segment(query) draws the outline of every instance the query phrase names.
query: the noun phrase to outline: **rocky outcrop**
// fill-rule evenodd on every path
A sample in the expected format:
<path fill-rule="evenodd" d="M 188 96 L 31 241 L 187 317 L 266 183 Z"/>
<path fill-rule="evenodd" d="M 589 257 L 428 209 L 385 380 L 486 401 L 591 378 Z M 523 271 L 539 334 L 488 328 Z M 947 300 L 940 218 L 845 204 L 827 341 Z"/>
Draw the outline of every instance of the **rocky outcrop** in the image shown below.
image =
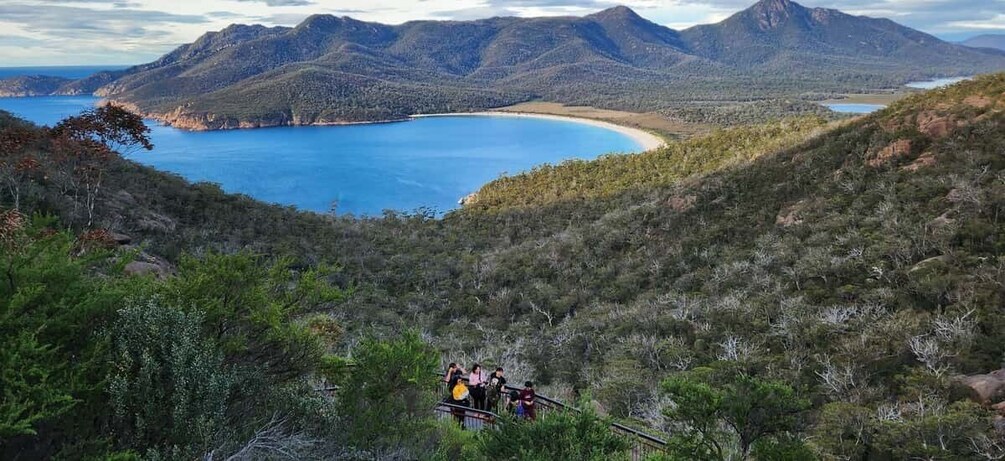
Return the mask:
<path fill-rule="evenodd" d="M 152 263 L 137 261 L 128 263 L 123 270 L 127 275 L 136 276 L 143 276 L 152 275 L 158 278 L 164 278 L 168 275 L 163 267 Z"/>
<path fill-rule="evenodd" d="M 897 158 L 909 155 L 911 151 L 912 141 L 908 139 L 901 139 L 891 143 L 881 150 L 877 155 L 866 162 L 870 167 L 878 167 L 888 163 Z"/>
<path fill-rule="evenodd" d="M 925 152 L 911 163 L 900 168 L 903 171 L 913 172 L 923 168 L 932 166 L 936 164 L 936 158 L 932 152 Z"/>
<path fill-rule="evenodd" d="M 132 239 L 130 236 L 123 234 L 114 232 L 110 232 L 108 235 L 111 240 L 115 242 L 115 244 L 122 246 L 123 245 L 128 245 L 132 243 Z"/>
<path fill-rule="evenodd" d="M 782 209 L 776 217 L 776 225 L 783 227 L 787 227 L 802 224 L 804 220 L 803 215 L 804 210 L 807 209 L 808 204 L 804 199 Z"/>
<path fill-rule="evenodd" d="M 163 279 L 176 274 L 176 268 L 168 262 L 156 256 L 144 252 L 140 252 L 134 261 L 129 262 L 124 268 L 124 273 L 131 276 L 152 276 L 159 279 Z"/>
<path fill-rule="evenodd" d="M 460 199 L 458 202 L 460 206 L 467 206 L 475 204 L 478 200 L 478 196 L 477 192 L 468 195 Z"/>
<path fill-rule="evenodd" d="M 933 138 L 942 138 L 946 136 L 959 125 L 955 117 L 947 115 L 941 115 L 936 111 L 926 111 L 918 114 L 916 123 L 919 131 Z"/>
<path fill-rule="evenodd" d="M 960 382 L 968 387 L 973 391 L 972 398 L 979 403 L 986 405 L 993 405 L 1000 410 L 1005 402 L 1005 368 L 985 374 L 966 376 L 959 378 Z"/>

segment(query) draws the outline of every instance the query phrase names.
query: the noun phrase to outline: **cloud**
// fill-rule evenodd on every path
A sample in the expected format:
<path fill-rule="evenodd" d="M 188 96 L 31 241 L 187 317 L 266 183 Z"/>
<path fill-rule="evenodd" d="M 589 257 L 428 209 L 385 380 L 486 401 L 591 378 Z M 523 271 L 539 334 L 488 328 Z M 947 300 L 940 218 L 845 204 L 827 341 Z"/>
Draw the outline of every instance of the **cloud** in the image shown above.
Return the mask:
<path fill-rule="evenodd" d="M 240 2 L 246 2 L 263 3 L 271 7 L 303 6 L 313 5 L 315 3 L 310 0 L 236 0 Z"/>

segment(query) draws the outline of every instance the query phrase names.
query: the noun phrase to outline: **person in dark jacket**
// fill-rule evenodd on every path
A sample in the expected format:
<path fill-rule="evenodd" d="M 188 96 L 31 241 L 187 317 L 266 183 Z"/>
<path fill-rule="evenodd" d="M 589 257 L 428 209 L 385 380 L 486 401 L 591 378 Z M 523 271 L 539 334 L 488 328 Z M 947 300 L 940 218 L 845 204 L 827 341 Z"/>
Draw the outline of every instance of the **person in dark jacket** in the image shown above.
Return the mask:
<path fill-rule="evenodd" d="M 486 386 L 487 410 L 497 413 L 500 400 L 504 394 L 506 381 L 504 374 L 503 368 L 499 367 L 489 376 Z"/>
<path fill-rule="evenodd" d="M 536 419 L 536 414 L 535 401 L 536 395 L 531 381 L 526 381 L 524 387 L 524 389 L 520 391 L 519 398 L 525 416 L 532 421 Z"/>
<path fill-rule="evenodd" d="M 513 390 L 509 392 L 507 401 L 506 405 L 506 409 L 508 413 L 515 415 L 520 402 L 519 398 L 520 396 L 520 392 L 516 390 Z"/>

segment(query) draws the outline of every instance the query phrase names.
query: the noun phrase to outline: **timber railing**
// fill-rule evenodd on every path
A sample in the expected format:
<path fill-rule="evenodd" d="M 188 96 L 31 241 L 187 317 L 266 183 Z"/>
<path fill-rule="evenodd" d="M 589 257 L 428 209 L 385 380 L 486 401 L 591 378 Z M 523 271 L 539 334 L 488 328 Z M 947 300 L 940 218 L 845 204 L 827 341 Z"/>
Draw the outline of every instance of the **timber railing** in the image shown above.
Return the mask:
<path fill-rule="evenodd" d="M 434 410 L 439 418 L 444 419 L 452 418 L 468 430 L 478 430 L 495 427 L 501 418 L 497 413 L 487 410 L 478 410 L 471 407 L 455 405 L 450 403 L 446 397 L 436 404 Z M 666 452 L 666 441 L 654 436 L 613 421 L 610 428 L 613 433 L 624 438 L 631 444 L 631 460 L 638 461 L 645 459 L 650 455 Z M 545 412 L 558 411 L 568 411 L 581 412 L 582 410 L 546 396 L 535 394 L 535 404 L 538 415 Z M 506 385 L 504 390 L 507 394 L 511 391 L 518 391 L 522 389 Z M 450 395 L 445 382 L 443 383 L 444 395 Z M 498 405 L 502 405 L 506 397 L 504 395 Z M 467 378 L 461 377 L 463 381 L 468 382 Z M 437 376 L 443 377 L 442 373 Z"/>

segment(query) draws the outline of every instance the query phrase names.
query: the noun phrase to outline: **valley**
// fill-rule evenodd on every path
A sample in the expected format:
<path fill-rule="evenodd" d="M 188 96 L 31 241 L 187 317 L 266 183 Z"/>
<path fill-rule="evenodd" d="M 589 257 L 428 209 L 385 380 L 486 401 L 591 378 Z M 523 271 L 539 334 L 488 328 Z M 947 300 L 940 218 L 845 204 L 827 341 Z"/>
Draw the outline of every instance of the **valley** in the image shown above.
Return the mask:
<path fill-rule="evenodd" d="M 970 30 L 973 40 L 957 44 L 893 21 L 778 0 L 762 0 L 745 9 L 688 27 L 667 28 L 622 5 L 583 15 L 395 20 L 380 4 L 341 12 L 381 18 L 368 22 L 340 14 L 293 15 L 279 25 L 222 26 L 146 64 L 105 69 L 63 67 L 49 75 L 0 74 L 0 241 L 0 459 L 217 460 L 838 461 L 1001 461 L 1005 456 L 1005 53 L 971 31 L 991 23 L 954 14 L 985 15 L 981 5 L 950 1 L 897 4 L 890 16 L 938 30 Z M 265 13 L 332 11 L 319 2 L 181 3 L 202 15 L 159 10 L 148 0 L 116 3 L 51 4 L 39 21 L 33 5 L 0 5 L 0 22 L 65 33 L 97 50 L 165 42 L 173 25 L 199 31 L 232 18 L 276 24 Z M 59 56 L 82 52 L 78 43 L 36 48 L 47 39 L 18 37 L 18 47 Z M 525 13 L 563 2 L 498 2 Z M 435 11 L 436 3 L 419 0 L 411 6 Z M 115 40 L 96 40 L 104 26 Z"/>

